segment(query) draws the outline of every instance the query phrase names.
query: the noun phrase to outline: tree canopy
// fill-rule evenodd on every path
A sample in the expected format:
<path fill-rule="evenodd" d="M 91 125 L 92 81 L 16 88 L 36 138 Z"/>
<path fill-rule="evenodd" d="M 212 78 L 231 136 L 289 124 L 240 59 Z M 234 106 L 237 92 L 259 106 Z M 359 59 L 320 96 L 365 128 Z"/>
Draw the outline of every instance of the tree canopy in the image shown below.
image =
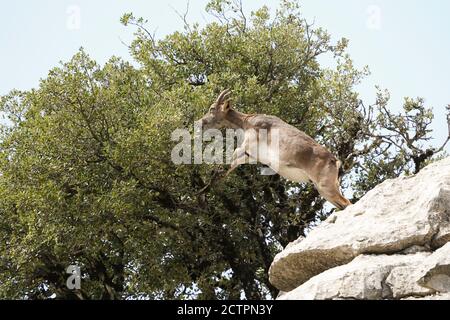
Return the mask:
<path fill-rule="evenodd" d="M 376 102 L 362 102 L 354 87 L 369 73 L 367 69 L 357 70 L 348 54 L 346 38 L 333 44 L 327 31 L 306 22 L 296 1 L 283 1 L 273 16 L 265 6 L 246 17 L 238 1 L 212 0 L 205 9 L 216 20 L 204 26 L 186 23 L 184 29 L 159 39 L 149 32 L 144 19 L 126 13 L 120 21 L 135 30 L 135 38 L 129 47 L 136 65 L 114 56 L 101 67 L 82 49 L 69 61 L 51 70 L 35 89 L 27 91 L 14 90 L 0 100 L 0 110 L 7 120 L 0 130 L 0 298 L 56 299 L 255 299 L 276 297 L 278 291 L 268 282 L 268 270 L 275 254 L 329 215 L 332 211 L 311 185 L 293 183 L 276 176 L 260 176 L 257 166 L 244 166 L 203 194 L 198 193 L 222 165 L 176 165 L 171 160 L 171 150 L 177 142 L 171 139 L 171 133 L 178 128 L 193 130 L 193 122 L 201 117 L 223 88 L 233 90 L 233 105 L 243 112 L 272 114 L 299 128 L 330 149 L 342 162 L 342 185 L 353 202 L 385 179 L 418 172 L 428 162 L 443 155 L 443 148 L 432 148 L 429 144 L 433 114 L 422 98 L 406 98 L 401 112 L 397 113 L 388 108 L 389 92 L 379 89 Z M 81 289 L 71 290 L 66 287 L 68 265 L 79 265 L 82 273 Z M 322 54 L 334 60 L 334 67 L 325 67 L 317 61 Z"/>

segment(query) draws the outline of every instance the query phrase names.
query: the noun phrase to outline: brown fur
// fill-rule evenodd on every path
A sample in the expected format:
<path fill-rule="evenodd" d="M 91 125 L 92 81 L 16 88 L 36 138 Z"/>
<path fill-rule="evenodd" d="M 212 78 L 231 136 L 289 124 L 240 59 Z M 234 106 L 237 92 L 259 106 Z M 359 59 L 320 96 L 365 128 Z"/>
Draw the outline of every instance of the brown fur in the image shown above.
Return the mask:
<path fill-rule="evenodd" d="M 339 183 L 339 173 L 340 163 L 333 154 L 324 147 L 320 145 L 312 138 L 298 129 L 288 124 L 277 117 L 262 114 L 252 115 L 248 115 L 237 111 L 232 108 L 228 99 L 229 91 L 224 91 L 210 108 L 210 112 L 201 119 L 201 124 L 204 129 L 229 127 L 243 129 L 246 133 L 252 129 L 257 131 L 261 129 L 268 130 L 269 134 L 271 130 L 277 129 L 279 133 L 279 150 L 280 172 L 304 172 L 307 177 L 315 186 L 321 195 L 327 200 L 340 209 L 347 207 L 352 203 L 341 194 Z M 247 160 L 248 153 L 242 150 L 247 150 L 247 145 L 252 138 L 246 134 L 243 145 L 235 151 L 235 157 L 230 169 L 225 176 L 229 174 L 236 168 Z"/>

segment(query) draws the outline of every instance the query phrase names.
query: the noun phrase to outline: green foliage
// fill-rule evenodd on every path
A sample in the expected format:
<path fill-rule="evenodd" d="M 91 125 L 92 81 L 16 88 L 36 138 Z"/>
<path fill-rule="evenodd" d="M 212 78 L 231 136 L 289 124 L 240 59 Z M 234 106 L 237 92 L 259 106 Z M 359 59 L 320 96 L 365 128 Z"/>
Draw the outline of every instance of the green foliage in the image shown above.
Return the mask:
<path fill-rule="evenodd" d="M 194 298 L 227 299 L 275 297 L 278 291 L 268 282 L 268 270 L 275 254 L 331 212 L 313 186 L 293 184 L 278 177 L 259 176 L 256 166 L 245 166 L 203 195 L 197 195 L 217 168 L 206 165 L 174 165 L 170 158 L 172 148 L 171 133 L 177 128 L 189 128 L 207 109 L 221 89 L 233 89 L 234 106 L 242 111 L 276 115 L 314 137 L 335 152 L 343 163 L 344 184 L 355 200 L 384 179 L 417 171 L 441 149 L 423 149 L 423 144 L 431 137 L 429 128 L 433 115 L 421 99 L 406 99 L 403 113 L 396 115 L 387 107 L 388 94 L 380 91 L 376 103 L 366 108 L 353 89 L 369 71 L 356 70 L 346 52 L 347 39 L 332 44 L 326 31 L 305 23 L 295 2 L 283 1 L 274 18 L 265 7 L 245 17 L 237 1 L 213 0 L 205 10 L 218 19 L 202 28 L 195 24 L 158 40 L 145 28 L 145 20 L 126 13 L 120 21 L 138 28 L 130 49 L 138 68 L 113 56 L 102 68 L 82 50 L 68 62 L 50 71 L 37 89 L 25 92 L 14 91 L 1 98 L 1 112 L 8 118 L 0 133 L 0 298 L 47 298 L 110 299 L 129 298 L 190 299 Z M 83 274 L 81 290 L 67 290 L 65 269 L 72 264 L 79 265 Z M 316 59 L 322 54 L 335 58 L 336 68 L 322 68 Z"/>

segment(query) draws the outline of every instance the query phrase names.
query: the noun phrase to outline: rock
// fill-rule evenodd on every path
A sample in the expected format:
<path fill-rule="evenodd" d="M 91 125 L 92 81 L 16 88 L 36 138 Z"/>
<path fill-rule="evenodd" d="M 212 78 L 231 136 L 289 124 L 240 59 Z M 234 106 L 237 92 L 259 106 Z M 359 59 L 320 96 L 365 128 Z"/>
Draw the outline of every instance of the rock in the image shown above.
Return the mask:
<path fill-rule="evenodd" d="M 288 292 L 298 287 L 313 277 L 325 271 L 348 263 L 359 255 L 376 254 L 390 254 L 416 252 L 418 247 L 422 250 L 432 250 L 440 247 L 450 240 L 450 157 L 430 165 L 414 176 L 387 180 L 369 192 L 357 203 L 340 212 L 334 213 L 324 222 L 309 233 L 307 237 L 288 247 L 276 256 L 269 271 L 269 277 L 272 284 L 280 290 Z M 357 296 L 362 297 L 372 296 L 367 291 Z M 404 294 L 398 291 L 399 296 Z"/>
<path fill-rule="evenodd" d="M 432 295 L 424 297 L 409 297 L 401 300 L 450 300 L 450 293 L 443 293 L 445 294 L 440 294 Z"/>
<path fill-rule="evenodd" d="M 381 255 L 360 255 L 348 264 L 330 269 L 310 279 L 302 285 L 291 291 L 280 293 L 277 299 L 282 300 L 306 300 L 357 299 L 361 300 L 374 299 L 400 299 L 410 297 L 414 298 L 430 296 L 436 293 L 450 293 L 450 243 L 432 253 L 418 252 L 413 254 Z M 446 295 L 435 296 L 443 299 Z"/>
<path fill-rule="evenodd" d="M 414 277 L 410 276 L 416 272 L 417 266 L 413 265 L 408 265 L 394 268 L 386 279 L 386 283 L 389 287 L 392 292 L 392 298 L 398 299 L 410 296 L 424 296 L 432 294 L 436 291 L 419 285 Z"/>
<path fill-rule="evenodd" d="M 445 224 L 441 226 L 440 226 L 439 230 L 432 242 L 433 246 L 437 248 L 443 246 L 445 243 L 450 242 L 450 222 L 449 222 Z"/>
<path fill-rule="evenodd" d="M 435 292 L 431 290 L 421 287 L 400 273 L 401 268 L 413 268 L 427 257 L 430 253 L 418 253 L 411 255 L 361 255 L 348 264 L 330 269 L 312 278 L 304 284 L 293 290 L 280 296 L 278 299 L 283 300 L 320 300 L 343 299 L 358 299 L 362 300 L 375 299 L 389 299 L 395 297 L 402 297 L 410 295 L 411 291 L 418 295 L 424 295 Z"/>
<path fill-rule="evenodd" d="M 419 252 L 427 252 L 431 251 L 430 245 L 429 247 L 428 245 L 424 246 L 415 245 L 398 252 L 401 254 L 413 254 Z"/>
<path fill-rule="evenodd" d="M 418 278 L 417 283 L 424 287 L 432 289 L 441 292 L 450 293 L 450 242 L 443 247 L 437 250 L 422 263 L 419 268 L 418 274 Z"/>
<path fill-rule="evenodd" d="M 300 237 L 296 240 L 292 242 L 289 243 L 285 248 L 285 250 L 291 247 L 296 245 L 305 239 L 306 238 L 302 236 Z"/>

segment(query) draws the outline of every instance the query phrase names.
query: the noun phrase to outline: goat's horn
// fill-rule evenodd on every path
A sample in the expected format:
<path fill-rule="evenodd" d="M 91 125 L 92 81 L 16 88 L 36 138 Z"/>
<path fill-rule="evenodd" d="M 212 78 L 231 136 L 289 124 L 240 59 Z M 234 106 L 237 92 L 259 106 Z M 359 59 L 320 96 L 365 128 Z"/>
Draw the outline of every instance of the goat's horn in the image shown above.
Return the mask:
<path fill-rule="evenodd" d="M 225 98 L 227 98 L 231 93 L 232 92 L 228 89 L 227 89 L 223 91 L 222 91 L 218 98 L 217 97 L 216 103 L 219 104 L 223 102 Z"/>

